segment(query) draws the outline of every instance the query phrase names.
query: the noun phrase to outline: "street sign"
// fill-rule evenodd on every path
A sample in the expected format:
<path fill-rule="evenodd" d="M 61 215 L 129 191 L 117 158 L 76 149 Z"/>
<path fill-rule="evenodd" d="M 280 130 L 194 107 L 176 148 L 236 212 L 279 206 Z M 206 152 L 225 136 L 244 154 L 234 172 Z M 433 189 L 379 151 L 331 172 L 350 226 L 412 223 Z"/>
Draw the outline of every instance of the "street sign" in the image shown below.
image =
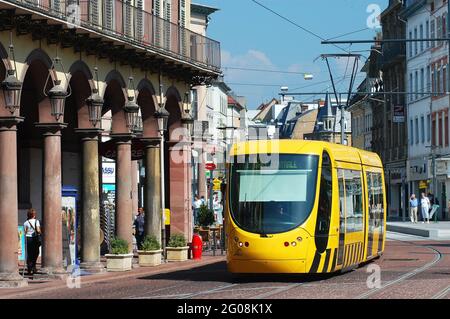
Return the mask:
<path fill-rule="evenodd" d="M 395 105 L 394 108 L 393 122 L 396 123 L 404 123 L 405 119 L 405 115 L 404 106 L 400 105 Z"/>
<path fill-rule="evenodd" d="M 205 169 L 208 170 L 214 170 L 216 169 L 216 165 L 213 163 L 206 163 L 205 165 Z"/>

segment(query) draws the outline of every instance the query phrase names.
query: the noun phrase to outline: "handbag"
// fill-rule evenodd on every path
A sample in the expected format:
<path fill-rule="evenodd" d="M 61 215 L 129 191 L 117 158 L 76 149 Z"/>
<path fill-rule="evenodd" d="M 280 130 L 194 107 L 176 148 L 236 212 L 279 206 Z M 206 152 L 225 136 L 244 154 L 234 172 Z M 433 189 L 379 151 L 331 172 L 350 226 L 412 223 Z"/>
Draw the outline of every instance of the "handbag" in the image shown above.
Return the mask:
<path fill-rule="evenodd" d="M 37 231 L 38 230 L 34 227 L 33 226 L 30 221 L 28 221 L 30 226 L 34 229 L 35 233 L 35 236 L 32 237 L 35 237 L 38 244 L 40 247 L 42 244 L 42 242 L 41 233 Z M 36 219 L 35 226 L 37 221 Z"/>

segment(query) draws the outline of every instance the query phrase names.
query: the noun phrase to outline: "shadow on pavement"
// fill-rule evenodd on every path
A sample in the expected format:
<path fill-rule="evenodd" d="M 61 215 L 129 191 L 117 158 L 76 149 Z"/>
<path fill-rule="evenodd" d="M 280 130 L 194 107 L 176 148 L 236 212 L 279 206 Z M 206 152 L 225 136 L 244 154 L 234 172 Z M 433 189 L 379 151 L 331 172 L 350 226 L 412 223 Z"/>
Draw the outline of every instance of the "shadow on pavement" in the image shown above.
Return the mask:
<path fill-rule="evenodd" d="M 295 283 L 302 283 L 319 281 L 340 276 L 340 273 L 326 274 L 233 274 L 227 271 L 225 260 L 219 262 L 190 269 L 175 271 L 137 278 L 143 280 L 164 280 L 183 281 L 206 282 L 246 283 L 272 282 Z"/>

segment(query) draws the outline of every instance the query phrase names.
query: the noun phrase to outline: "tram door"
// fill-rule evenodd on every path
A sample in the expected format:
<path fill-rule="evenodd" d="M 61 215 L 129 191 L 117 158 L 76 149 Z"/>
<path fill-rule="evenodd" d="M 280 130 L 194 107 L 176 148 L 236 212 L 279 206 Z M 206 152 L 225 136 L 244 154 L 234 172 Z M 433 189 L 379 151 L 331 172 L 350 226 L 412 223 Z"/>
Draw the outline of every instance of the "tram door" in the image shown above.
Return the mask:
<path fill-rule="evenodd" d="M 385 228 L 384 221 L 384 198 L 382 174 L 381 172 L 377 172 L 365 171 L 367 187 L 368 199 L 368 227 L 367 250 L 367 259 L 375 256 L 383 250 L 383 240 Z"/>
<path fill-rule="evenodd" d="M 363 259 L 364 249 L 364 215 L 362 174 L 360 165 L 348 165 L 348 168 L 342 169 L 338 169 L 338 179 L 340 210 L 340 229 L 338 255 L 337 265 L 342 265 L 342 268 L 350 267 L 359 263 Z"/>

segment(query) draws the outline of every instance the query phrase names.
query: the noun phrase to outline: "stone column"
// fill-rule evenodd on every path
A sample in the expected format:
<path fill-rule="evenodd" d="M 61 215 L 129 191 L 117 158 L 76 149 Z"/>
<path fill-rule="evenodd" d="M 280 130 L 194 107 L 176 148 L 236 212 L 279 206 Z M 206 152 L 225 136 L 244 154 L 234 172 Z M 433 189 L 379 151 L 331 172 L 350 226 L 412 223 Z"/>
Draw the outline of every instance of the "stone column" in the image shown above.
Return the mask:
<path fill-rule="evenodd" d="M 185 235 L 187 242 L 191 241 L 193 232 L 192 225 L 192 205 L 191 182 L 192 169 L 191 162 L 190 144 L 180 142 L 176 145 L 171 147 L 169 152 L 170 170 L 170 198 L 171 220 L 171 234 L 176 233 L 181 233 Z"/>
<path fill-rule="evenodd" d="M 21 119 L 17 117 L 3 118 L 0 118 L 0 222 L 0 287 L 8 288 L 9 287 L 22 287 L 27 285 L 27 281 L 23 277 L 19 275 L 18 268 L 18 228 L 17 230 L 18 222 L 17 165 L 17 153 L 16 126 Z"/>
<path fill-rule="evenodd" d="M 131 135 L 125 135 L 113 135 L 111 136 L 117 140 L 116 174 L 116 236 L 127 241 L 129 244 L 130 253 L 132 250 L 132 241 L 133 237 L 132 232 L 133 211 L 132 202 L 132 189 L 131 166 Z"/>
<path fill-rule="evenodd" d="M 161 242 L 161 184 L 160 157 L 160 147 L 157 140 L 155 144 L 147 144 L 145 155 L 145 185 L 144 196 L 145 218 L 145 234 L 154 236 Z"/>
<path fill-rule="evenodd" d="M 78 129 L 77 132 L 81 135 L 82 153 L 82 204 L 81 227 L 81 268 L 85 269 L 90 272 L 100 272 L 104 270 L 104 266 L 100 261 L 100 210 L 99 201 L 100 197 L 99 174 L 99 159 L 98 148 L 100 129 Z"/>
<path fill-rule="evenodd" d="M 59 123 L 39 123 L 35 125 L 43 130 L 44 144 L 43 169 L 43 217 L 42 230 L 43 234 L 42 253 L 42 272 L 52 275 L 56 275 L 65 273 L 63 268 L 62 243 L 62 203 L 61 148 L 61 130 L 67 125 Z"/>

